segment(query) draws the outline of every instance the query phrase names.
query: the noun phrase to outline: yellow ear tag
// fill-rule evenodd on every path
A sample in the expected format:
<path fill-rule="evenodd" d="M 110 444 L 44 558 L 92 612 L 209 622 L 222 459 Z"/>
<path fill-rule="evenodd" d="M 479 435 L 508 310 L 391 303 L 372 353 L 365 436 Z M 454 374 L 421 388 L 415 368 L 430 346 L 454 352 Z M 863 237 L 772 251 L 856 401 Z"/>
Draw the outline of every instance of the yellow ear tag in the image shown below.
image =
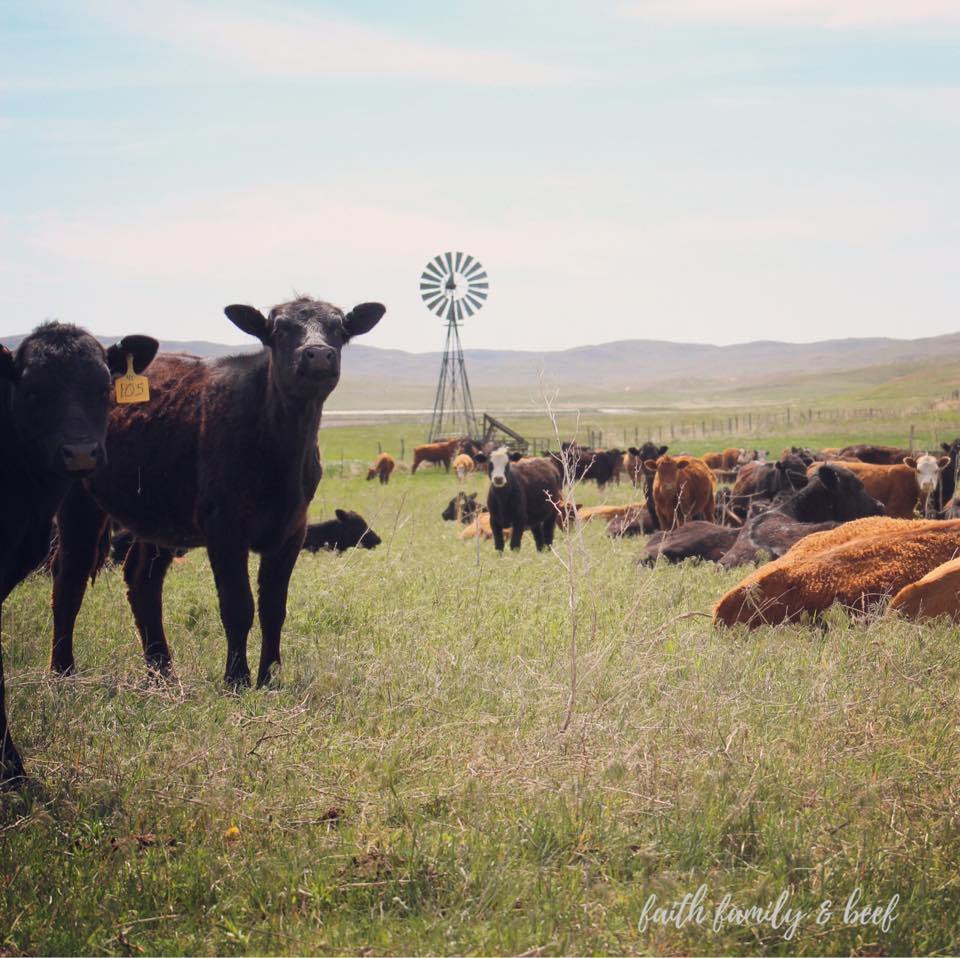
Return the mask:
<path fill-rule="evenodd" d="M 127 372 L 122 376 L 117 378 L 115 386 L 116 401 L 120 404 L 132 404 L 146 402 L 150 399 L 148 379 L 144 376 L 135 374 L 132 354 L 127 354 Z"/>

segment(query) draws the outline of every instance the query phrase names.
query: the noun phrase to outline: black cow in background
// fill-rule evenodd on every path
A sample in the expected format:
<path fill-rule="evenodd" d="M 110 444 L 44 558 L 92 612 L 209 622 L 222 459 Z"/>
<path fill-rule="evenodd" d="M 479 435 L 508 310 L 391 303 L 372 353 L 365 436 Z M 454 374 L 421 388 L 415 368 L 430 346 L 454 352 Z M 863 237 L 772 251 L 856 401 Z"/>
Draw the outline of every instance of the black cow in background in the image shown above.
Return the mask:
<path fill-rule="evenodd" d="M 489 472 L 491 479 L 487 501 L 495 547 L 501 553 L 504 548 L 504 528 L 511 528 L 510 548 L 515 551 L 520 548 L 523 532 L 528 528 L 532 531 L 538 552 L 552 544 L 561 493 L 561 484 L 555 467 L 543 458 L 512 462 L 505 449 L 501 448 L 490 454 Z"/>
<path fill-rule="evenodd" d="M 473 520 L 477 514 L 486 509 L 477 500 L 477 492 L 467 494 L 461 491 L 454 497 L 450 501 L 441 514 L 443 521 L 459 521 L 466 524 Z"/>
<path fill-rule="evenodd" d="M 49 554 L 53 516 L 73 482 L 104 465 L 107 416 L 113 400 L 112 377 L 126 371 L 128 355 L 132 357 L 135 372 L 142 372 L 159 348 L 156 340 L 143 336 L 128 336 L 105 351 L 93 336 L 72 325 L 47 322 L 23 340 L 15 354 L 0 346 L 0 545 L 0 603 Z M 23 775 L 23 765 L 7 728 L 2 656 L 0 648 L 0 782 L 18 779 Z"/>

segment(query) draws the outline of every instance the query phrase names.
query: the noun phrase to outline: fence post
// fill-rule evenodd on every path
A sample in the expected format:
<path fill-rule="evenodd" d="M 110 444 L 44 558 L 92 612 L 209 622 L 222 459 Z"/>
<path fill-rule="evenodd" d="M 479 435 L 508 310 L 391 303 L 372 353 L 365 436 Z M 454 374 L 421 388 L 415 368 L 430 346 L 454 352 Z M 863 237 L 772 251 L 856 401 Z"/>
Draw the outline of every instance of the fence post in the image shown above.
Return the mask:
<path fill-rule="evenodd" d="M 402 436 L 400 439 L 400 460 L 403 461 L 405 457 L 405 441 Z"/>
<path fill-rule="evenodd" d="M 382 454 L 383 450 L 381 441 L 378 440 L 377 444 L 378 448 L 378 455 Z"/>
<path fill-rule="evenodd" d="M 911 423 L 909 433 L 909 445 L 908 447 L 912 455 L 914 449 L 914 437 L 915 427 Z"/>

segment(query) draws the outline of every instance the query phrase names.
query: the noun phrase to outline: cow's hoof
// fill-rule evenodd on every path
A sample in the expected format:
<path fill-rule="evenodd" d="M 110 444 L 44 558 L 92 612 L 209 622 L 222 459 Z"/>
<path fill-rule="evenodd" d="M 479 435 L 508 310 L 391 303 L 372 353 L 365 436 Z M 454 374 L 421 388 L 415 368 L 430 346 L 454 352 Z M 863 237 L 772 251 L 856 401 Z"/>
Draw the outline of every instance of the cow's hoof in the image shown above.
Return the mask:
<path fill-rule="evenodd" d="M 226 672 L 224 678 L 224 683 L 228 690 L 238 692 L 251 687 L 251 676 L 249 670 L 243 671 Z"/>
<path fill-rule="evenodd" d="M 151 676 L 160 679 L 169 679 L 172 675 L 172 661 L 168 656 L 158 655 L 151 655 L 145 657 L 146 666 Z"/>
<path fill-rule="evenodd" d="M 51 671 L 56 675 L 63 677 L 69 677 L 75 675 L 76 671 L 75 661 L 72 658 L 68 660 L 59 660 L 51 662 Z"/>

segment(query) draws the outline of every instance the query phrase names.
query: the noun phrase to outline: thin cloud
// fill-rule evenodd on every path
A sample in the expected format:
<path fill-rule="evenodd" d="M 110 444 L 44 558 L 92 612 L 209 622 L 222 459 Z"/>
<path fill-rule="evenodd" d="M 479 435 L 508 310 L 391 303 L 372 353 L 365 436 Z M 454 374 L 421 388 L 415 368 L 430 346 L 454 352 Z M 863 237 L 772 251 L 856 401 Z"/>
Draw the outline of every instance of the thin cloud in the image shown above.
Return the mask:
<path fill-rule="evenodd" d="M 250 75 L 279 78 L 360 77 L 402 77 L 487 86 L 549 85 L 573 81 L 575 77 L 569 69 L 532 61 L 503 50 L 474 49 L 404 36 L 342 18 L 299 10 L 277 4 L 216 4 L 171 0 L 163 4 L 132 4 L 122 0 L 102 0 L 86 9 L 89 14 L 115 28 L 188 51 L 227 66 L 233 76 Z"/>
<path fill-rule="evenodd" d="M 960 5 L 954 0 L 629 0 L 619 6 L 620 14 L 632 18 L 661 21 L 750 24 L 776 26 L 802 26 L 838 30 L 915 25 L 960 24 Z"/>

